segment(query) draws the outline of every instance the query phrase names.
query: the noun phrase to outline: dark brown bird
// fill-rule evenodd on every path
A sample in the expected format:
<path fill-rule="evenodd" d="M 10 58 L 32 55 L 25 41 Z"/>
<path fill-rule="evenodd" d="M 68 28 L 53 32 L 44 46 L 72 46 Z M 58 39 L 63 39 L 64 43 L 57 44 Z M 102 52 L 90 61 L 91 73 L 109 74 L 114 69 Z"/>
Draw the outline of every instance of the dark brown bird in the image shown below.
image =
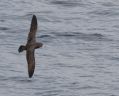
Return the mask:
<path fill-rule="evenodd" d="M 30 28 L 30 32 L 29 32 L 27 41 L 26 45 L 21 45 L 18 50 L 18 52 L 22 52 L 22 51 L 26 50 L 26 57 L 28 65 L 28 73 L 30 79 L 33 75 L 35 68 L 35 56 L 34 58 L 35 49 L 39 48 L 43 46 L 43 44 L 41 43 L 36 42 L 36 37 L 37 25 L 38 27 L 37 23 L 37 19 L 35 15 L 33 15 Z"/>

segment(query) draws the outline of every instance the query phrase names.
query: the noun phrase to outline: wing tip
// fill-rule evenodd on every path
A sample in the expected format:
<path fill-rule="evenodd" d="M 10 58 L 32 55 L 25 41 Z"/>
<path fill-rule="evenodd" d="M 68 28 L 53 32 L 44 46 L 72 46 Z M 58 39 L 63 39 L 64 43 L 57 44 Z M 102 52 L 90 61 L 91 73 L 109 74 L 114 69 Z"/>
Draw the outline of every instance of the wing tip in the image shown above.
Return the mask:
<path fill-rule="evenodd" d="M 33 74 L 29 74 L 29 78 L 32 78 Z"/>
<path fill-rule="evenodd" d="M 33 32 L 31 31 L 37 30 L 37 26 L 38 26 L 37 22 L 37 18 L 36 15 L 33 15 L 31 22 L 30 32 Z"/>
<path fill-rule="evenodd" d="M 29 71 L 29 72 L 28 76 L 29 74 L 29 78 L 33 78 L 32 77 L 34 73 L 34 71 Z"/>
<path fill-rule="evenodd" d="M 37 19 L 36 15 L 33 15 L 31 23 L 31 28 L 34 27 L 38 28 L 37 27 Z"/>
<path fill-rule="evenodd" d="M 36 18 L 36 16 L 37 15 L 33 14 L 33 18 Z"/>
<path fill-rule="evenodd" d="M 30 63 L 31 61 L 30 65 L 28 62 L 28 72 L 29 78 L 33 78 L 32 77 L 34 73 L 35 68 L 35 64 L 33 64 L 32 65 L 32 60 L 29 60 Z"/>
<path fill-rule="evenodd" d="M 37 22 L 37 18 L 36 15 L 33 14 L 32 21 L 33 21 Z"/>

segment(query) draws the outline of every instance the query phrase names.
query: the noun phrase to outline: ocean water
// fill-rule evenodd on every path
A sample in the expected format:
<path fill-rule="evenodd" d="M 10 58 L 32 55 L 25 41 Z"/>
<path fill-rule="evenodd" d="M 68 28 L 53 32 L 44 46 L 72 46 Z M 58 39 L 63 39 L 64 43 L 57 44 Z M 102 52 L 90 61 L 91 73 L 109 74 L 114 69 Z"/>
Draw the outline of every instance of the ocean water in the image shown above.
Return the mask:
<path fill-rule="evenodd" d="M 117 0 L 31 0 L 1 0 L 0 5 L 0 68 L 0 96 L 119 96 L 119 1 Z M 25 54 L 25 52 L 18 54 L 18 48 L 21 44 L 25 44 L 27 40 L 27 36 L 29 31 L 31 20 L 33 14 L 37 15 L 38 22 L 37 41 L 41 42 L 45 45 L 41 49 L 37 49 L 35 53 L 36 63 L 36 67 L 35 72 L 33 78 L 29 79 L 27 72 L 27 64 Z"/>

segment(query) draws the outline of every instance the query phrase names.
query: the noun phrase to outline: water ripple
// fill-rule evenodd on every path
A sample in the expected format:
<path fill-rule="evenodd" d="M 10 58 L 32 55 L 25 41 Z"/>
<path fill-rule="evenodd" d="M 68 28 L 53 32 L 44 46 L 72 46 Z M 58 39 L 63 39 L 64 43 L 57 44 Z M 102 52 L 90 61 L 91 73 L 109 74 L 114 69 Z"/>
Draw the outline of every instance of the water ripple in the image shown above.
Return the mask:
<path fill-rule="evenodd" d="M 58 37 L 62 38 L 60 37 L 69 38 L 73 38 L 77 39 L 75 38 L 89 41 L 109 41 L 111 40 L 107 38 L 103 35 L 98 33 L 91 34 L 87 34 L 76 32 L 62 32 L 60 33 L 61 32 L 55 34 L 55 35 L 58 39 Z"/>
<path fill-rule="evenodd" d="M 57 4 L 60 5 L 68 7 L 72 7 L 81 6 L 85 5 L 83 3 L 79 3 L 79 1 L 63 1 L 59 0 L 61 1 L 56 0 L 58 1 L 53 1 L 50 3 L 57 5 Z"/>

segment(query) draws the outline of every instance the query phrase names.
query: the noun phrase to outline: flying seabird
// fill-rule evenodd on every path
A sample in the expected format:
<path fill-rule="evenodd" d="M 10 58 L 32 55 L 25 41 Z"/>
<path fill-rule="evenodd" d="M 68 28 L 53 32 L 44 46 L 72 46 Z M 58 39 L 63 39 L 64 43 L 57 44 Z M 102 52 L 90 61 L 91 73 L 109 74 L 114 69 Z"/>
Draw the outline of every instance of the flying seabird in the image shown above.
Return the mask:
<path fill-rule="evenodd" d="M 28 65 L 28 74 L 30 79 L 33 75 L 35 67 L 35 59 L 34 52 L 35 54 L 35 49 L 42 47 L 44 45 L 40 42 L 36 42 L 36 37 L 37 25 L 38 27 L 37 23 L 37 19 L 35 15 L 33 15 L 30 28 L 30 32 L 29 32 L 26 45 L 21 45 L 18 50 L 19 53 L 25 50 L 26 50 L 26 57 Z"/>

